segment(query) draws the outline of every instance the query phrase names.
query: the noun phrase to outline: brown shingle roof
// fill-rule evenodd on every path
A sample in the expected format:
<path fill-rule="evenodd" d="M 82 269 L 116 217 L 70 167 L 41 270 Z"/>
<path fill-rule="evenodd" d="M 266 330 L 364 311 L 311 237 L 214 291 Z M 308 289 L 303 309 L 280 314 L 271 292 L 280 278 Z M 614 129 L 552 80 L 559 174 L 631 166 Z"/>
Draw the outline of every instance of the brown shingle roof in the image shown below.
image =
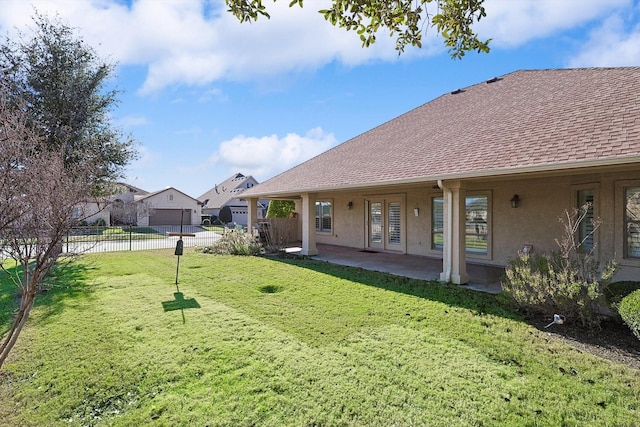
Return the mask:
<path fill-rule="evenodd" d="M 216 185 L 198 198 L 203 203 L 207 200 L 206 207 L 211 208 L 221 208 L 229 203 L 234 199 L 238 199 L 245 190 L 250 187 L 258 183 L 252 176 L 246 176 L 241 173 L 236 173 L 221 183 Z"/>
<path fill-rule="evenodd" d="M 247 191 L 245 196 L 288 194 L 338 188 L 348 188 L 383 184 L 495 175 L 623 162 L 640 161 L 640 67 L 516 71 L 491 82 L 487 81 L 465 88 L 456 94 L 448 93 L 325 152 Z"/>

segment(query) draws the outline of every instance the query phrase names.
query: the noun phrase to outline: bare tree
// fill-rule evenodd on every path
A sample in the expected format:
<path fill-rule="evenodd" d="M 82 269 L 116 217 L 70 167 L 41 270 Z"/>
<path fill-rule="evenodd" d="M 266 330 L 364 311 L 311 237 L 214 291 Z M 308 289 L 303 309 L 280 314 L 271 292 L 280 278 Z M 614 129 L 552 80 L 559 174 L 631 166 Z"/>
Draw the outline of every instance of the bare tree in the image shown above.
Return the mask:
<path fill-rule="evenodd" d="M 96 166 L 89 161 L 79 162 L 72 168 L 64 168 L 65 153 L 61 151 L 49 151 L 45 149 L 46 139 L 35 131 L 25 110 L 13 101 L 9 103 L 9 96 L 5 85 L 0 85 L 0 201 L 0 267 L 12 280 L 20 293 L 20 302 L 9 330 L 4 333 L 0 349 L 0 369 L 14 345 L 28 318 L 37 294 L 42 288 L 46 278 L 62 251 L 62 242 L 69 229 L 78 222 L 72 211 L 91 194 L 92 187 L 90 177 Z"/>

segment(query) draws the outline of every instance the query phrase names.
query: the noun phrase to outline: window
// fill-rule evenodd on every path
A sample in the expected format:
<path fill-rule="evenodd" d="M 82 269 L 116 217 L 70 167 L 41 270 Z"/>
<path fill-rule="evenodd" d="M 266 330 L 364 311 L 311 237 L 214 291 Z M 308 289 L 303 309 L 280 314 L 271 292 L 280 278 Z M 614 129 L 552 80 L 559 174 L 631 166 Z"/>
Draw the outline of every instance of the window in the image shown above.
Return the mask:
<path fill-rule="evenodd" d="M 476 254 L 488 254 L 488 238 L 489 234 L 488 225 L 488 196 L 484 195 L 466 196 L 465 231 L 466 252 Z M 444 230 L 444 209 L 442 197 L 434 197 L 432 200 L 432 228 L 431 232 L 432 240 L 432 249 L 443 250 L 444 242 L 443 232 Z"/>
<path fill-rule="evenodd" d="M 625 189 L 625 213 L 624 220 L 625 239 L 626 243 L 625 248 L 625 257 L 640 258 L 640 187 L 629 187 Z"/>
<path fill-rule="evenodd" d="M 432 237 L 431 242 L 432 249 L 443 250 L 443 229 L 444 225 L 443 216 L 443 197 L 434 197 L 431 204 L 432 208 L 432 231 L 431 233 Z"/>
<path fill-rule="evenodd" d="M 331 202 L 327 201 L 317 201 L 315 204 L 315 221 L 316 231 L 321 232 L 332 233 L 332 206 Z"/>
<path fill-rule="evenodd" d="M 591 253 L 594 248 L 594 225 L 593 221 L 594 217 L 594 193 L 593 189 L 577 190 L 577 208 L 581 209 L 588 204 L 588 208 L 584 220 L 579 224 L 578 235 L 579 242 L 582 242 L 582 250 L 586 253 Z"/>
<path fill-rule="evenodd" d="M 173 202 L 174 198 L 173 192 L 172 194 L 171 192 L 168 196 L 168 200 L 169 202 Z"/>
<path fill-rule="evenodd" d="M 488 254 L 488 197 L 485 195 L 479 195 L 477 196 L 470 196 L 466 197 L 466 224 L 465 228 L 466 236 L 466 251 L 471 253 L 480 254 Z"/>

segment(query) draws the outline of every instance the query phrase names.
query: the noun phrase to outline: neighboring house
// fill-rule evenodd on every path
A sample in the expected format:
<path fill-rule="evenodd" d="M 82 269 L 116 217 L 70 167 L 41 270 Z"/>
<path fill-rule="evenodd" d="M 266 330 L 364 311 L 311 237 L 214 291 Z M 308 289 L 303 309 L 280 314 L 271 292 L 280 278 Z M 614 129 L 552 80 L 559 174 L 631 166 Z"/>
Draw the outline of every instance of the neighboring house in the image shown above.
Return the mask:
<path fill-rule="evenodd" d="M 237 173 L 221 183 L 216 185 L 198 198 L 203 204 L 202 211 L 202 215 L 210 216 L 213 219 L 218 217 L 223 207 L 229 207 L 232 214 L 232 222 L 245 226 L 248 224 L 247 219 L 247 201 L 240 197 L 244 191 L 253 187 L 259 183 L 251 176 L 246 176 L 240 173 Z M 263 218 L 266 214 L 266 206 L 269 201 L 258 201 L 256 206 L 258 218 Z"/>
<path fill-rule="evenodd" d="M 463 284 L 468 280 L 466 263 L 504 266 L 524 248 L 539 252 L 557 249 L 555 241 L 564 232 L 558 217 L 588 201 L 594 206 L 589 215 L 602 221 L 599 230 L 591 237 L 588 223 L 576 231 L 602 262 L 615 258 L 619 265 L 616 281 L 640 278 L 640 67 L 518 71 L 448 93 L 350 140 L 245 192 L 244 197 L 256 203 L 260 198 L 296 200 L 303 254 L 317 254 L 317 243 L 419 255 L 443 259 L 442 280 Z M 249 209 L 250 224 L 258 215 Z"/>
<path fill-rule="evenodd" d="M 137 221 L 137 214 L 138 210 L 135 201 L 135 197 L 149 194 L 146 191 L 125 183 L 116 183 L 112 195 L 104 197 L 98 200 L 83 203 L 75 208 L 73 214 L 77 218 L 81 218 L 88 224 L 102 223 L 106 225 L 117 225 L 128 224 L 135 225 Z"/>
<path fill-rule="evenodd" d="M 196 199 L 172 187 L 170 187 L 159 191 L 135 196 L 135 202 L 139 207 L 143 207 L 146 212 L 144 215 L 138 214 L 138 218 L 137 225 L 142 226 L 171 225 L 200 225 L 201 209 L 201 203 Z"/>

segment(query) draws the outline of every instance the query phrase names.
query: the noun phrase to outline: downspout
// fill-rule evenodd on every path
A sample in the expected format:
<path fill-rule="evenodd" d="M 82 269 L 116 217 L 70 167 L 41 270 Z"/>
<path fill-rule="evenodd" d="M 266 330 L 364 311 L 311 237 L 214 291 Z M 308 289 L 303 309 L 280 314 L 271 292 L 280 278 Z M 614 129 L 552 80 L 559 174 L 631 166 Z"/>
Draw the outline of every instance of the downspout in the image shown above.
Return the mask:
<path fill-rule="evenodd" d="M 440 277 L 442 281 L 450 282 L 451 279 L 453 247 L 452 242 L 452 236 L 453 216 L 451 199 L 452 197 L 452 193 L 450 189 L 445 186 L 442 180 L 438 179 L 437 182 L 438 187 L 443 190 L 443 204 L 446 204 L 446 214 L 447 218 L 446 237 L 444 240 L 443 251 L 447 251 L 444 257 L 446 264 L 443 269 L 444 277 Z"/>

